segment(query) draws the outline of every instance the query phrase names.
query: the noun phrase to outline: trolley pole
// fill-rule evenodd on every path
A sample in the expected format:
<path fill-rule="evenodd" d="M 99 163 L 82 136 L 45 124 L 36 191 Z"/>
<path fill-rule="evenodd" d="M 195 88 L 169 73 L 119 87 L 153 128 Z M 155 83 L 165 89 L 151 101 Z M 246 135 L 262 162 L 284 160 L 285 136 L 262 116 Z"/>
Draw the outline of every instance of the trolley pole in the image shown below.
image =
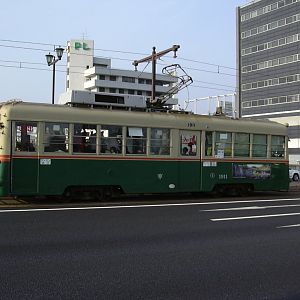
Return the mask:
<path fill-rule="evenodd" d="M 153 47 L 152 56 L 152 91 L 151 102 L 153 103 L 155 99 L 155 95 L 156 91 L 155 89 L 156 85 L 156 61 L 155 57 L 156 53 L 156 47 Z"/>
<path fill-rule="evenodd" d="M 174 56 L 172 57 L 176 58 L 177 57 L 176 54 L 177 51 L 180 47 L 180 45 L 173 45 L 172 47 L 157 53 L 156 52 L 156 47 L 153 47 L 152 49 L 152 53 L 151 55 L 139 60 L 134 60 L 132 64 L 135 66 L 135 70 L 137 70 L 137 66 L 141 63 L 146 62 L 152 62 L 152 90 L 151 103 L 155 103 L 156 85 L 156 61 L 161 57 L 172 51 L 174 52 Z"/>

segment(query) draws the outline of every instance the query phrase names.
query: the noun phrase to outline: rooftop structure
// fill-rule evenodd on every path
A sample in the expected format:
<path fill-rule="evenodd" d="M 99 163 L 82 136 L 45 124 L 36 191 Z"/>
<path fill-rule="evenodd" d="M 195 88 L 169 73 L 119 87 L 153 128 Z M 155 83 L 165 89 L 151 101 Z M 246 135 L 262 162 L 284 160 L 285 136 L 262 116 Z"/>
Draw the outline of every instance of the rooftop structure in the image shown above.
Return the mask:
<path fill-rule="evenodd" d="M 68 42 L 67 53 L 67 91 L 76 90 L 88 91 L 97 93 L 124 94 L 143 96 L 148 100 L 151 98 L 152 82 L 152 74 L 150 73 L 131 70 L 116 69 L 112 68 L 110 59 L 95 57 L 94 54 L 94 40 L 72 40 Z M 161 96 L 168 93 L 172 86 L 177 83 L 177 78 L 169 75 L 164 75 L 156 74 L 156 84 L 155 88 L 156 92 L 156 96 Z M 178 99 L 174 98 L 169 98 L 166 103 L 168 105 L 175 105 L 178 103 Z"/>

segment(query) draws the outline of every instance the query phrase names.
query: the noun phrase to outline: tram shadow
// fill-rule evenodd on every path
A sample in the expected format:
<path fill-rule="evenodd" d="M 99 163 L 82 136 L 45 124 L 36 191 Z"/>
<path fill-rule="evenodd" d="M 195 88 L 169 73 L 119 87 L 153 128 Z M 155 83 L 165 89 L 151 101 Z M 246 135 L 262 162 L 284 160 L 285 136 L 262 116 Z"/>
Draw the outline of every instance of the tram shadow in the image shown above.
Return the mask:
<path fill-rule="evenodd" d="M 173 202 L 177 203 L 207 201 L 230 201 L 231 199 L 238 200 L 243 200 L 259 198 L 264 199 L 298 196 L 300 193 L 300 182 L 291 181 L 289 191 L 268 191 L 264 192 L 260 191 L 256 191 L 247 196 L 241 196 L 237 194 L 220 195 L 213 193 L 206 193 L 202 192 L 196 193 L 181 193 L 159 194 L 142 194 L 120 195 L 99 200 L 97 197 L 92 197 L 88 195 L 84 196 L 73 197 L 51 196 L 27 197 L 14 198 L 11 202 L 7 200 L 5 202 L 6 205 L 28 205 L 37 207 L 52 206 L 85 206 L 92 205 L 96 206 L 117 205 L 124 205 L 140 203 L 143 204 L 152 204 Z"/>

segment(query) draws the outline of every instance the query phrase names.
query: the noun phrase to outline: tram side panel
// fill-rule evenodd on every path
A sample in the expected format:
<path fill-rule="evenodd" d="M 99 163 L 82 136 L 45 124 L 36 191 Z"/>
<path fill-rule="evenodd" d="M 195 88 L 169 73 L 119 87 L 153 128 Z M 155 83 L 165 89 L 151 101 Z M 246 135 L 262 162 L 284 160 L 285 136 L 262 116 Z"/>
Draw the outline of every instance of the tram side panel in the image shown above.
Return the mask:
<path fill-rule="evenodd" d="M 36 156 L 35 157 L 23 156 L 13 156 L 11 160 L 11 195 L 35 195 L 39 194 L 38 187 L 39 174 L 38 165 L 39 162 Z"/>
<path fill-rule="evenodd" d="M 89 186 L 109 187 L 110 186 L 121 187 L 124 193 L 158 193 L 175 192 L 180 191 L 180 186 L 178 183 L 177 161 L 152 161 L 145 159 L 120 159 L 106 157 L 108 158 L 94 159 L 80 158 L 58 159 L 56 158 L 48 159 L 48 165 L 40 165 L 39 178 L 39 192 L 43 195 L 56 195 L 63 194 L 66 188 L 76 186 L 80 187 Z"/>
<path fill-rule="evenodd" d="M 222 187 L 239 188 L 247 186 L 252 188 L 257 191 L 288 190 L 289 186 L 288 175 L 288 164 L 283 162 L 267 162 L 253 161 L 243 162 L 221 161 L 214 161 L 202 162 L 202 182 L 201 186 L 203 191 L 211 191 L 216 187 Z"/>

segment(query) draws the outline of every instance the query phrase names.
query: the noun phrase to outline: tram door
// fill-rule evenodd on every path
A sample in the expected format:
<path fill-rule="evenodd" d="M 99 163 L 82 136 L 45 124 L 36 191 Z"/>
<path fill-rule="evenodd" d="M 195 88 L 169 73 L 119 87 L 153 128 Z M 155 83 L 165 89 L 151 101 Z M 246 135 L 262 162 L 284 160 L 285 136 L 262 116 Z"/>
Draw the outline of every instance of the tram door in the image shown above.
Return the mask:
<path fill-rule="evenodd" d="M 19 122 L 15 122 L 12 124 L 11 165 L 11 193 L 18 195 L 32 195 L 37 194 L 38 190 L 38 171 L 39 165 L 37 143 L 37 122 L 32 122 L 21 121 Z"/>
<path fill-rule="evenodd" d="M 179 182 L 180 190 L 188 192 L 189 191 L 199 191 L 200 187 L 201 178 L 200 147 L 200 131 L 191 131 L 185 130 L 187 131 L 180 131 L 179 152 L 179 158 L 180 156 L 179 165 Z"/>

